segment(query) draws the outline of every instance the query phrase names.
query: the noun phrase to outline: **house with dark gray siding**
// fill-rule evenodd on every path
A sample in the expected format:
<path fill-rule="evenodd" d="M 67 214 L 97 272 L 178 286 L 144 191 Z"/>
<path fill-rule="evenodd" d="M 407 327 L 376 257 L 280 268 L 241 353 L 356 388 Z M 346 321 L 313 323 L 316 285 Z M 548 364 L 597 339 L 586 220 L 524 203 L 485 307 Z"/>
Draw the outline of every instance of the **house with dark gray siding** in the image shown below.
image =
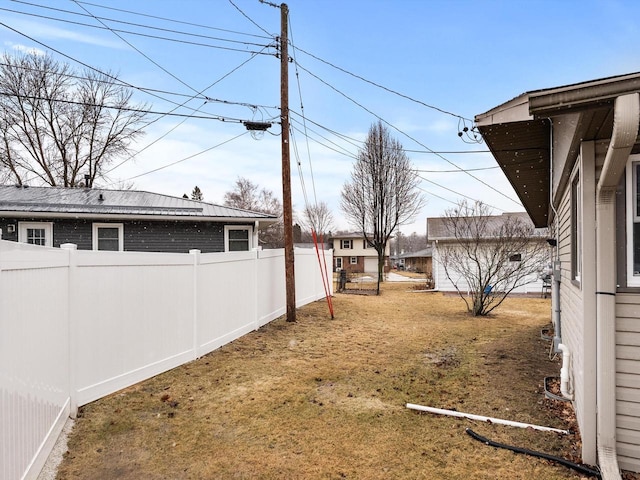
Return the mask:
<path fill-rule="evenodd" d="M 80 250 L 142 251 L 185 253 L 192 249 L 200 249 L 203 253 L 248 250 L 258 247 L 258 228 L 276 222 L 277 218 L 271 215 L 143 191 L 81 188 L 11 186 L 0 186 L 0 230 L 2 239 L 33 244 L 56 247 L 66 243 L 75 243 Z"/>

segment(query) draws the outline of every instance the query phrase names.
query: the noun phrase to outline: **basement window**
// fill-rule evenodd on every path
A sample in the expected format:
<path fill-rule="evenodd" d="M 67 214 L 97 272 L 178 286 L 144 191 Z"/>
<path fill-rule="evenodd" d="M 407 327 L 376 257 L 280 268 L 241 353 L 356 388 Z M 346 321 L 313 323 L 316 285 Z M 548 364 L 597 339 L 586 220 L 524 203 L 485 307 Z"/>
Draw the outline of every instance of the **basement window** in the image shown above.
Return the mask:
<path fill-rule="evenodd" d="M 18 242 L 51 247 L 52 246 L 53 228 L 53 224 L 50 222 L 18 222 Z"/>
<path fill-rule="evenodd" d="M 224 230 L 225 240 L 225 251 L 229 252 L 234 251 L 248 251 L 252 249 L 251 238 L 252 227 L 246 226 L 231 226 L 227 225 Z"/>
<path fill-rule="evenodd" d="M 93 250 L 112 251 L 123 251 L 123 223 L 93 223 Z"/>

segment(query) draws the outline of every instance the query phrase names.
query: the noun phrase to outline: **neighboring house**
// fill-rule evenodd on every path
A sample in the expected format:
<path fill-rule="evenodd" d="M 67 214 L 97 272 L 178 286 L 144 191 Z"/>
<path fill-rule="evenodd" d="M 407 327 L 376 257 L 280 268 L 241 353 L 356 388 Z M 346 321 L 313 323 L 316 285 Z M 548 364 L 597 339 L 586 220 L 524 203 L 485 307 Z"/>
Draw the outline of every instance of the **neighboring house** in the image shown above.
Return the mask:
<path fill-rule="evenodd" d="M 397 264 L 402 266 L 403 270 L 419 273 L 423 273 L 428 276 L 432 276 L 432 247 L 427 248 L 416 252 L 405 253 L 401 254 L 396 257 Z"/>
<path fill-rule="evenodd" d="M 344 270 L 350 273 L 370 273 L 377 274 L 378 270 L 378 255 L 376 250 L 373 246 L 369 245 L 361 233 L 348 233 L 331 236 L 331 242 L 333 247 L 334 265 L 336 271 Z M 385 252 L 385 259 L 384 272 L 390 271 L 389 258 L 390 245 L 388 243 Z"/>
<path fill-rule="evenodd" d="M 458 241 L 448 230 L 446 217 L 427 218 L 427 242 L 432 243 L 433 253 L 433 270 L 434 288 L 443 291 L 460 291 L 464 292 L 469 290 L 466 280 L 461 275 L 454 278 L 448 278 L 441 260 L 440 252 L 443 245 L 456 245 Z M 495 231 L 509 219 L 515 219 L 527 225 L 533 225 L 526 212 L 516 212 L 490 216 L 486 217 L 487 232 Z M 530 275 L 524 280 L 522 285 L 515 288 L 512 293 L 542 293 L 543 282 L 540 274 L 547 262 L 541 259 L 541 272 Z M 532 230 L 531 241 L 547 245 L 547 228 Z M 520 251 L 514 251 L 509 261 L 519 262 L 530 252 Z M 487 236 L 482 242 L 488 244 L 497 241 L 494 237 Z"/>
<path fill-rule="evenodd" d="M 2 239 L 55 247 L 65 243 L 74 243 L 81 250 L 143 251 L 166 252 L 187 252 L 191 249 L 200 249 L 203 253 L 242 250 L 249 250 L 258 246 L 257 235 L 259 225 L 272 223 L 277 220 L 274 216 L 206 203 L 187 199 L 140 191 L 87 188 L 0 186 L 0 228 Z"/>
<path fill-rule="evenodd" d="M 618 467 L 640 473 L 640 145 L 637 140 L 640 117 L 640 72 L 525 93 L 475 118 L 476 126 L 537 227 L 550 227 L 555 240 L 552 294 L 556 349 L 563 351 L 564 394 L 572 399 L 581 433 L 583 461 L 590 464 L 598 462 L 605 478 L 619 478 Z"/>

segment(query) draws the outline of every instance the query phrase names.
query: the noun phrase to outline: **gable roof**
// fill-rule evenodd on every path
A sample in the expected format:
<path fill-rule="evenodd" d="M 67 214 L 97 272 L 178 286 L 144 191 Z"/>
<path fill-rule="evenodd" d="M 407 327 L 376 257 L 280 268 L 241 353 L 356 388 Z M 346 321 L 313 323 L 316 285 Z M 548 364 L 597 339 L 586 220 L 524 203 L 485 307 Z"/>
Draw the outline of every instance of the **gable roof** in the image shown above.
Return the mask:
<path fill-rule="evenodd" d="M 182 198 L 142 191 L 128 190 L 114 190 L 90 188 L 40 187 L 16 186 L 0 186 L 0 216 L 12 216 L 63 217 L 82 217 L 166 219 L 191 220 L 242 221 L 250 222 L 257 221 L 272 222 L 278 220 L 272 215 L 249 211 Z"/>
<path fill-rule="evenodd" d="M 613 126 L 613 104 L 617 96 L 630 93 L 640 92 L 640 72 L 528 92 L 475 117 L 475 123 L 487 145 L 518 195 L 536 227 L 547 226 L 550 213 L 550 183 L 552 118 L 567 115 L 575 115 L 568 121 L 575 122 L 572 142 L 566 156 L 576 158 L 580 141 L 596 140 L 610 138 Z"/>
<path fill-rule="evenodd" d="M 447 226 L 447 221 L 446 217 L 433 217 L 427 219 L 427 241 L 445 241 L 458 240 L 451 235 Z M 489 232 L 496 230 L 509 219 L 516 219 L 522 222 L 526 225 L 534 226 L 532 220 L 526 212 L 509 212 L 498 215 L 486 216 L 487 228 Z M 533 237 L 541 237 L 545 236 L 547 232 L 547 228 L 536 228 L 533 232 Z M 487 238 L 491 238 L 489 235 Z"/>
<path fill-rule="evenodd" d="M 336 239 L 356 239 L 354 238 L 363 239 L 364 235 L 360 232 L 346 232 L 348 233 L 343 233 L 331 235 L 331 240 Z"/>

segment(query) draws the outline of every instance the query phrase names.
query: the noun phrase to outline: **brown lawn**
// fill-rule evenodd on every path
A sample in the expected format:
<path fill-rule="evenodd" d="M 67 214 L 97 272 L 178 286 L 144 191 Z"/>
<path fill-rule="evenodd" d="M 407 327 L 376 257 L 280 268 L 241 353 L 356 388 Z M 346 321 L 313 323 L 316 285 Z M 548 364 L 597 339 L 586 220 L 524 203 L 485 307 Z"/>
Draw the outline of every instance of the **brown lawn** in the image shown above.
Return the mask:
<path fill-rule="evenodd" d="M 565 429 L 573 427 L 571 406 L 543 397 L 543 377 L 558 375 L 560 362 L 548 358 L 549 343 L 539 333 L 550 321 L 550 300 L 535 298 L 510 298 L 489 318 L 469 318 L 460 299 L 438 293 L 413 293 L 410 284 L 384 284 L 382 296 L 335 295 L 335 320 L 330 320 L 325 302 L 318 302 L 299 309 L 297 324 L 278 320 L 198 360 L 83 407 L 69 440 L 69 450 L 59 470 L 58 479 L 517 479 L 578 479 L 580 474 L 548 461 L 488 447 L 465 434 L 466 427 L 494 440 L 578 460 L 579 438 L 421 413 L 405 408 L 407 402 Z"/>

